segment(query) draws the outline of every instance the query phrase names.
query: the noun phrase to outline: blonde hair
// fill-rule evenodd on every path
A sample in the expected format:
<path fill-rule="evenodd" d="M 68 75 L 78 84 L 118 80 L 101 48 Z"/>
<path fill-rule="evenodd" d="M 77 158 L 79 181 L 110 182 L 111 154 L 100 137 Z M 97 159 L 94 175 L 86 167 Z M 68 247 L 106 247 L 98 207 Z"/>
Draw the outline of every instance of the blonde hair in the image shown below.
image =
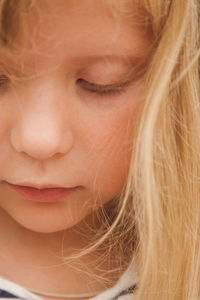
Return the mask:
<path fill-rule="evenodd" d="M 133 202 L 136 218 L 135 222 L 138 233 L 138 247 L 137 251 L 139 264 L 139 285 L 136 299 L 163 300 L 200 299 L 199 281 L 200 277 L 200 243 L 199 236 L 200 230 L 199 201 L 200 197 L 199 172 L 200 160 L 199 151 L 200 147 L 199 98 L 200 94 L 199 87 L 199 18 L 199 2 L 191 0 L 186 1 L 174 0 L 172 1 L 142 1 L 151 19 L 152 29 L 157 44 L 147 77 L 148 86 L 137 144 L 136 153 L 133 157 L 130 183 L 133 187 Z"/>
<path fill-rule="evenodd" d="M 94 249 L 112 235 L 112 245 L 120 240 L 115 238 L 118 234 L 122 245 L 126 240 L 127 256 L 125 266 L 132 257 L 136 258 L 139 281 L 134 299 L 143 300 L 195 300 L 200 299 L 200 200 L 200 151 L 200 112 L 199 108 L 200 88 L 199 62 L 200 50 L 200 4 L 198 0 L 131 0 L 138 5 L 142 14 L 140 22 L 145 26 L 150 26 L 153 39 L 153 55 L 145 77 L 146 95 L 140 121 L 138 134 L 133 146 L 133 153 L 126 187 L 119 198 L 113 200 L 119 204 L 113 223 L 106 225 L 106 231 L 90 249 Z M 14 16 L 14 23 L 18 25 L 18 30 L 22 27 L 18 13 L 27 1 L 21 0 L 0 0 L 2 44 L 10 44 L 15 34 L 11 26 L 5 19 L 5 14 Z M 116 1 L 108 0 L 114 10 L 120 11 L 129 18 L 134 17 L 134 11 L 123 11 L 123 7 L 116 5 Z"/>

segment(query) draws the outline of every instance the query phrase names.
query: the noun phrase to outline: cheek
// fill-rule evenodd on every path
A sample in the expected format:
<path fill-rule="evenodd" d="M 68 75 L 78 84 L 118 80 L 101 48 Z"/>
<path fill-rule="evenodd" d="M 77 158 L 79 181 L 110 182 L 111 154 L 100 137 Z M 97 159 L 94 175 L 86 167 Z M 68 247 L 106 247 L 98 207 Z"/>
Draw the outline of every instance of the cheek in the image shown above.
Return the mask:
<path fill-rule="evenodd" d="M 95 194 L 99 194 L 99 200 L 102 204 L 108 201 L 121 192 L 122 189 L 125 185 L 129 167 L 132 150 L 133 141 L 136 137 L 137 130 L 136 123 L 139 108 L 137 105 L 116 110 L 111 115 L 109 113 L 105 119 L 101 122 L 102 126 L 91 126 L 90 133 L 90 141 L 92 146 L 88 152 L 90 165 L 89 170 L 91 186 Z M 96 127 L 95 131 L 91 130 Z"/>

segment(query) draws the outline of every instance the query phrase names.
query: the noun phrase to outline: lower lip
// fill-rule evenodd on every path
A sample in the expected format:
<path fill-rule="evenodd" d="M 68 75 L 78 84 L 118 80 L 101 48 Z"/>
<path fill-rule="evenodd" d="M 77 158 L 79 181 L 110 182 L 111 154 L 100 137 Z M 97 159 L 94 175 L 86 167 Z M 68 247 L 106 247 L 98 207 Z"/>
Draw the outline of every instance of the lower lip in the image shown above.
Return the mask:
<path fill-rule="evenodd" d="M 39 189 L 31 187 L 22 186 L 10 184 L 8 185 L 22 196 L 29 200 L 36 202 L 45 202 L 49 203 L 54 202 L 60 200 L 65 197 L 69 195 L 74 192 L 77 188 L 78 187 L 72 188 L 51 188 Z"/>

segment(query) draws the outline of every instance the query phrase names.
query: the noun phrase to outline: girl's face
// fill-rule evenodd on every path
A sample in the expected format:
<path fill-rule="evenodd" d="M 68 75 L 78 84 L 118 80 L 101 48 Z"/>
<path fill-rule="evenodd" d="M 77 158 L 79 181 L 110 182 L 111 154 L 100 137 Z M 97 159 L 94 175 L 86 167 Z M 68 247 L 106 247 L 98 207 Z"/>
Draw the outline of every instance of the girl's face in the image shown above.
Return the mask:
<path fill-rule="evenodd" d="M 141 70 L 147 58 L 149 46 L 149 38 L 143 31 L 122 17 L 114 18 L 109 7 L 104 1 L 81 0 L 40 1 L 30 14 L 27 27 L 28 39 L 23 41 L 19 34 L 12 49 L 8 51 L 1 50 L 0 113 L 0 206 L 20 224 L 29 229 L 40 232 L 54 232 L 72 227 L 96 209 L 120 193 L 125 184 L 130 160 L 132 141 L 136 132 L 135 123 L 142 105 L 143 89 Z M 51 202 L 31 200 L 15 191 L 10 184 L 32 186 L 41 188 L 58 186 L 66 188 L 77 187 L 73 192 Z M 12 76 L 18 79 L 12 82 Z"/>

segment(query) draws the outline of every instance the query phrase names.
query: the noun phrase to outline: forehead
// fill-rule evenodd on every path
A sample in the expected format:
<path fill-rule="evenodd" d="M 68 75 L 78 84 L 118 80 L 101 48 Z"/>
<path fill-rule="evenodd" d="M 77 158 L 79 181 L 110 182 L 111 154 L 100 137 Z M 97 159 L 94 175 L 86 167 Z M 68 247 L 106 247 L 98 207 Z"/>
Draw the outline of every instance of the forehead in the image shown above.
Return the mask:
<path fill-rule="evenodd" d="M 26 38 L 19 33 L 14 44 L 11 57 L 16 59 L 14 61 L 23 62 L 27 65 L 31 66 L 36 64 L 43 68 L 47 62 L 48 66 L 56 60 L 58 64 L 62 62 L 63 56 L 70 59 L 72 63 L 74 59 L 79 58 L 97 56 L 103 55 L 108 56 L 122 56 L 127 57 L 131 56 L 133 52 L 136 57 L 145 56 L 147 52 L 148 46 L 149 38 L 145 31 L 129 22 L 123 14 L 113 14 L 111 7 L 106 0 L 97 1 L 91 0 L 37 0 L 28 13 L 26 21 Z"/>

